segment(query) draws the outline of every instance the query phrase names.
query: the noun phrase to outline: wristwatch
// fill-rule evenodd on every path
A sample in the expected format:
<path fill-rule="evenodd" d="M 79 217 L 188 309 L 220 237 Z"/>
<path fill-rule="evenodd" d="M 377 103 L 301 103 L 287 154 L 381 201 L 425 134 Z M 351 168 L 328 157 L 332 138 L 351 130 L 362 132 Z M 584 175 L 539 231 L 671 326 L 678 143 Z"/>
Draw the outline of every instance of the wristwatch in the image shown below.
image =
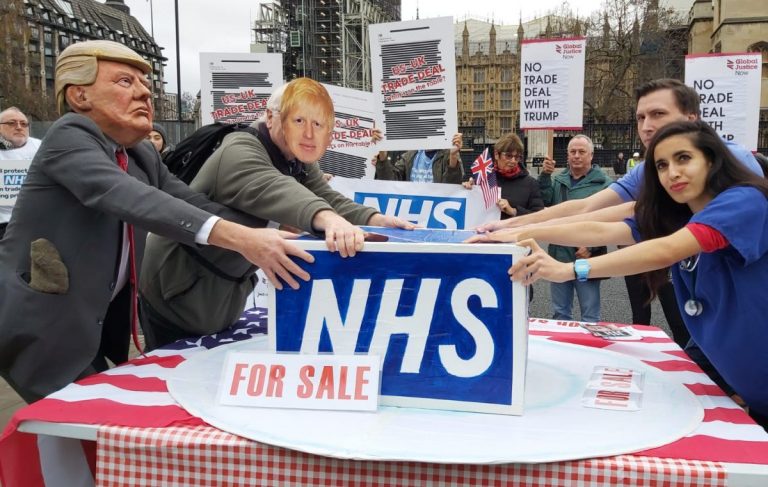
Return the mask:
<path fill-rule="evenodd" d="M 576 278 L 579 282 L 587 282 L 588 278 L 591 267 L 586 259 L 578 259 L 573 262 L 574 271 Z"/>

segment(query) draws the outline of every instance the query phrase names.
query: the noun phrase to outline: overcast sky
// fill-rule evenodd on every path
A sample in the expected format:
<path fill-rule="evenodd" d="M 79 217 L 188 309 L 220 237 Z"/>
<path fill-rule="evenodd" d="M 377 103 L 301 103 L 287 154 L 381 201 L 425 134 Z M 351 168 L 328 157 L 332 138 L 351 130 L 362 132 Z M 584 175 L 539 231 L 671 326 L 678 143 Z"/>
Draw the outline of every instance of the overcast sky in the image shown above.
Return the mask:
<path fill-rule="evenodd" d="M 258 18 L 259 4 L 258 0 L 179 0 L 179 9 L 181 76 L 181 91 L 195 93 L 199 90 L 199 52 L 249 52 L 253 22 Z M 543 15 L 562 6 L 563 0 L 539 0 L 515 2 L 514 7 L 509 0 L 474 0 L 470 1 L 418 0 L 420 18 L 451 16 L 459 20 L 471 15 L 475 18 L 493 20 L 497 23 L 516 24 L 521 15 L 524 21 Z M 172 0 L 125 0 L 132 13 L 151 34 L 154 23 L 154 36 L 159 45 L 164 48 L 164 54 L 168 59 L 165 69 L 166 91 L 173 93 L 177 92 L 174 4 Z M 599 8 L 600 0 L 574 0 L 569 3 L 579 15 L 586 15 Z M 402 0 L 402 20 L 416 19 L 416 0 Z M 154 22 L 151 22 L 150 4 L 152 8 Z"/>

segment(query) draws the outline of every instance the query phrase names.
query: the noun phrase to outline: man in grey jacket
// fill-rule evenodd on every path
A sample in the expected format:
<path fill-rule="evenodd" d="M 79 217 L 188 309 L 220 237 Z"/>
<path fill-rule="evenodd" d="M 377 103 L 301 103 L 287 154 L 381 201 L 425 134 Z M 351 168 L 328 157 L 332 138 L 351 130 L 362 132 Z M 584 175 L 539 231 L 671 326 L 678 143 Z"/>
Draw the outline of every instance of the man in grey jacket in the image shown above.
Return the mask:
<path fill-rule="evenodd" d="M 205 163 L 191 184 L 193 189 L 206 193 L 211 199 L 248 215 L 247 225 L 262 227 L 272 222 L 283 224 L 311 233 L 324 234 L 328 250 L 339 252 L 342 257 L 354 256 L 363 246 L 363 232 L 357 225 L 390 226 L 413 228 L 412 224 L 398 218 L 384 215 L 371 208 L 357 204 L 330 188 L 316 162 L 321 158 L 330 142 L 334 123 L 333 104 L 326 90 L 317 82 L 307 78 L 299 78 L 278 89 L 269 99 L 265 118 L 252 124 L 258 135 L 247 132 L 235 132 L 226 136 L 217 150 Z M 248 295 L 253 289 L 253 266 L 238 255 L 213 249 L 196 252 L 167 238 L 149 235 L 140 286 L 145 330 L 152 339 L 151 346 L 159 346 L 183 337 L 218 332 L 234 323 L 242 312 Z"/>
<path fill-rule="evenodd" d="M 146 76 L 152 68 L 140 55 L 120 44 L 108 41 L 89 41 L 70 45 L 57 59 L 55 88 L 60 111 L 72 110 L 51 126 L 30 167 L 0 249 L 0 373 L 26 402 L 34 401 L 77 379 L 108 368 L 108 360 L 117 364 L 127 359 L 131 326 L 135 321 L 135 281 L 132 270 L 139 268 L 147 229 L 198 248 L 210 244 L 233 250 L 265 269 L 278 287 L 277 275 L 294 288 L 299 286 L 294 276 L 307 280 L 310 275 L 287 257 L 291 254 L 311 262 L 312 256 L 284 240 L 276 230 L 251 229 L 213 215 L 237 216 L 231 210 L 214 203 L 169 174 L 154 148 L 144 140 L 152 127 L 153 110 Z"/>

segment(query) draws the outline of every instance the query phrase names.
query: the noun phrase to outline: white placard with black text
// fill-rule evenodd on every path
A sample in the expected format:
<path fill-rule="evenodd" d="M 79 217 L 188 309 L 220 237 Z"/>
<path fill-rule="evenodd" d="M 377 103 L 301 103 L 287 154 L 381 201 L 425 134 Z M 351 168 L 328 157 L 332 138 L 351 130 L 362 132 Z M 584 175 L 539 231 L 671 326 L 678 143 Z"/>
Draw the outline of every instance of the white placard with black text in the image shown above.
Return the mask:
<path fill-rule="evenodd" d="M 373 93 L 333 85 L 323 84 L 334 102 L 335 122 L 331 143 L 319 162 L 322 170 L 333 175 L 357 179 L 365 177 L 372 178 L 375 173 L 375 168 L 369 163 L 373 157 L 379 150 L 380 144 L 374 144 L 372 140 L 374 129 L 382 127 L 382 116 L 381 111 L 376 109 Z"/>
<path fill-rule="evenodd" d="M 573 38 L 551 39 L 542 40 L 536 39 L 523 41 L 521 51 L 520 104 L 520 129 L 581 130 L 583 122 L 584 65 L 585 61 L 586 38 Z"/>
<path fill-rule="evenodd" d="M 699 94 L 701 119 L 710 124 L 723 139 L 739 144 L 752 151 L 757 151 L 758 131 L 761 91 L 762 58 L 760 52 L 727 54 L 723 53 L 690 55 L 686 56 L 685 73 L 685 83 L 695 89 Z"/>
<path fill-rule="evenodd" d="M 445 149 L 450 147 L 453 134 L 458 131 L 455 58 L 453 20 L 450 16 L 404 22 L 374 24 L 369 26 L 373 93 L 383 115 L 383 127 L 385 139 L 382 143 L 382 148 L 388 150 Z"/>
<path fill-rule="evenodd" d="M 275 89 L 283 84 L 282 65 L 282 54 L 268 53 L 200 53 L 201 85 L 201 118 L 204 125 L 216 122 L 234 123 L 239 122 L 251 122 L 261 117 L 264 112 L 268 98 Z"/>

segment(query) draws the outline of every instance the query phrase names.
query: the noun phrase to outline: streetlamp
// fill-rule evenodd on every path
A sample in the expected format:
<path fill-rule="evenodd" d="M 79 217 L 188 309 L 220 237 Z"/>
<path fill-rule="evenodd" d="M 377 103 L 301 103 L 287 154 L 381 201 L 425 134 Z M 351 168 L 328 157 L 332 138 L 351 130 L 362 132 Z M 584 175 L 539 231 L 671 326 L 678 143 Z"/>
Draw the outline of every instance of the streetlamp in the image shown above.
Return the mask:
<path fill-rule="evenodd" d="M 174 0 L 175 16 L 175 28 L 176 52 L 177 88 L 177 117 L 179 122 L 181 122 L 181 117 L 182 113 L 181 106 L 181 97 L 180 66 L 180 58 L 179 35 L 179 23 L 178 4 L 178 0 Z"/>

